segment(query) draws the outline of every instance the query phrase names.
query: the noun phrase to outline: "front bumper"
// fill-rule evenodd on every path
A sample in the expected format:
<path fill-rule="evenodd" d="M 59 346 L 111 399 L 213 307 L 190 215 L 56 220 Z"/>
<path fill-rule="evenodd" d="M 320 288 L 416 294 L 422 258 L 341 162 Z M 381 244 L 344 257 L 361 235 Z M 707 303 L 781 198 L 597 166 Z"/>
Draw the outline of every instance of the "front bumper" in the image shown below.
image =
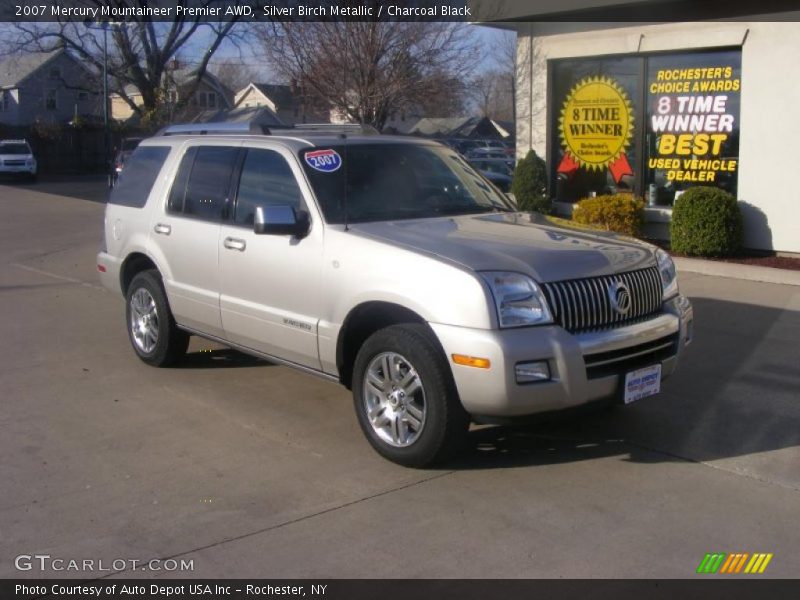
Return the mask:
<path fill-rule="evenodd" d="M 22 165 L 17 165 L 13 166 L 9 165 L 0 165 L 0 174 L 21 174 L 36 175 L 36 166 Z"/>
<path fill-rule="evenodd" d="M 618 394 L 621 378 L 628 371 L 647 365 L 662 363 L 662 380 L 673 372 L 683 348 L 691 341 L 693 325 L 693 308 L 685 296 L 678 296 L 664 303 L 663 312 L 645 321 L 618 328 L 574 335 L 557 325 L 503 330 L 480 330 L 430 323 L 450 360 L 456 354 L 487 358 L 491 361 L 490 369 L 481 369 L 450 362 L 461 401 L 467 411 L 477 417 L 516 417 L 570 408 Z M 518 384 L 515 375 L 515 364 L 529 361 L 547 361 L 552 379 L 544 382 Z"/>

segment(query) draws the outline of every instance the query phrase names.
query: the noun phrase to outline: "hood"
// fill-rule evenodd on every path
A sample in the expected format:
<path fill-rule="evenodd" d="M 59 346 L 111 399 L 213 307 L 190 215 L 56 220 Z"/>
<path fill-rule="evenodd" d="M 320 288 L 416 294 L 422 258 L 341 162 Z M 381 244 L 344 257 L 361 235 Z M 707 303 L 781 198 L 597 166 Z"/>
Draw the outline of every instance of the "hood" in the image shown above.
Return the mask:
<path fill-rule="evenodd" d="M 350 226 L 351 232 L 441 258 L 477 271 L 499 270 L 525 273 L 540 282 L 546 282 L 604 275 L 647 267 L 655 264 L 654 254 L 648 245 L 635 240 L 601 232 L 585 232 L 554 225 L 536 213 L 494 213 L 476 215 L 354 224 Z"/>
<path fill-rule="evenodd" d="M 0 160 L 26 160 L 34 158 L 31 153 L 23 154 L 6 154 L 0 153 Z"/>

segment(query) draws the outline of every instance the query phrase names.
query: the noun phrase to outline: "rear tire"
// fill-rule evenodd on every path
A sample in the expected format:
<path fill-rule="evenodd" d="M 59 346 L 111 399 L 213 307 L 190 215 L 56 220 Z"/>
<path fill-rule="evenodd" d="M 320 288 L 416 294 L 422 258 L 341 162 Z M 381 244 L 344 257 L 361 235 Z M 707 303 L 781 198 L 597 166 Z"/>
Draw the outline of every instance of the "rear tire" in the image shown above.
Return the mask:
<path fill-rule="evenodd" d="M 409 467 L 423 467 L 442 462 L 456 454 L 463 445 L 470 420 L 459 399 L 448 363 L 430 331 L 424 325 L 416 324 L 393 325 L 374 333 L 360 348 L 355 361 L 353 376 L 353 395 L 356 414 L 363 432 L 375 450 L 390 461 Z"/>
<path fill-rule="evenodd" d="M 128 334 L 133 348 L 139 358 L 147 364 L 158 367 L 166 367 L 174 364 L 185 355 L 189 342 L 190 335 L 178 328 L 172 315 L 160 276 L 156 270 L 148 270 L 139 273 L 133 277 L 126 294 L 126 317 Z"/>

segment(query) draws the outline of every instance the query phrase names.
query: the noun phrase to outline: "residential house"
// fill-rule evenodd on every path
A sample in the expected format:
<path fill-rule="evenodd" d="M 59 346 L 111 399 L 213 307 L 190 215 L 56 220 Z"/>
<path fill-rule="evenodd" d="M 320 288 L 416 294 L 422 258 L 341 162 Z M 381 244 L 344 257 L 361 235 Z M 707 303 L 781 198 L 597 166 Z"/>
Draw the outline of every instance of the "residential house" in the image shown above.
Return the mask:
<path fill-rule="evenodd" d="M 37 121 L 62 124 L 72 121 L 76 116 L 93 121 L 101 120 L 103 113 L 103 93 L 97 89 L 97 77 L 78 60 L 62 48 L 48 52 L 38 52 L 15 55 L 0 61 L 0 123 L 11 126 L 28 126 Z"/>
<path fill-rule="evenodd" d="M 192 94 L 191 89 L 196 77 L 197 70 L 177 67 L 167 70 L 164 77 L 164 85 L 169 102 L 166 108 L 175 107 L 170 114 L 170 121 L 177 122 L 186 122 L 194 120 L 198 114 L 208 111 L 231 109 L 234 105 L 234 95 L 232 91 L 219 81 L 217 77 L 206 71 Z M 126 100 L 119 94 L 111 94 L 111 108 L 112 118 L 119 121 L 130 121 L 137 114 Z M 141 93 L 135 86 L 130 84 L 125 87 L 125 95 L 137 106 L 142 106 L 143 102 Z M 185 95 L 191 93 L 191 97 L 181 108 L 177 108 L 177 104 L 183 101 Z"/>
<path fill-rule="evenodd" d="M 237 108 L 266 107 L 273 111 L 281 121 L 288 124 L 330 122 L 330 113 L 323 107 L 319 106 L 320 102 L 315 102 L 306 97 L 297 84 L 285 85 L 252 82 L 235 94 L 234 103 Z"/>

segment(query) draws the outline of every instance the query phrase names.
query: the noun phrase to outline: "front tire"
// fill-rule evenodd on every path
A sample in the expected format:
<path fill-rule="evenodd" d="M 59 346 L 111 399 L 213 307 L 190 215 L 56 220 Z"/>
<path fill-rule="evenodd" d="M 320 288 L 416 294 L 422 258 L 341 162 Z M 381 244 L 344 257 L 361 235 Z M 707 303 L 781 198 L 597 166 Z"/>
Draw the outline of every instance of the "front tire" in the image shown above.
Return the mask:
<path fill-rule="evenodd" d="M 462 447 L 469 424 L 469 417 L 460 403 L 448 364 L 432 335 L 423 324 L 392 325 L 375 333 L 361 346 L 355 361 L 353 377 L 353 395 L 356 414 L 363 432 L 375 450 L 390 461 L 409 467 L 423 467 L 449 459 Z"/>
<path fill-rule="evenodd" d="M 177 327 L 170 309 L 161 279 L 156 270 L 149 270 L 136 274 L 128 287 L 126 298 L 126 316 L 129 338 L 136 354 L 144 362 L 155 367 L 166 367 L 174 364 L 184 356 L 188 347 L 189 335 Z"/>

